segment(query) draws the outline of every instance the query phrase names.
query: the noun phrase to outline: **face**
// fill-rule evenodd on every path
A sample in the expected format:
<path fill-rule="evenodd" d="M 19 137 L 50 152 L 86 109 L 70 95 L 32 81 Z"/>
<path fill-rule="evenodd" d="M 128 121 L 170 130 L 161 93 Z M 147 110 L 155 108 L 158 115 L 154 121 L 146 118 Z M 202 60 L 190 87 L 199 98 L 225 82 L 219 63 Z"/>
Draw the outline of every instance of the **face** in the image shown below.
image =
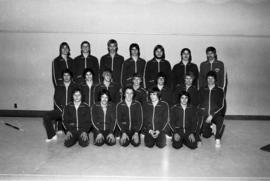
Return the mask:
<path fill-rule="evenodd" d="M 163 54 L 163 53 L 162 49 L 158 48 L 155 52 L 155 56 L 158 58 L 162 58 Z"/>
<path fill-rule="evenodd" d="M 158 96 L 156 92 L 152 92 L 154 93 L 150 93 L 150 98 L 152 102 L 155 102 L 159 100 Z"/>
<path fill-rule="evenodd" d="M 190 54 L 188 50 L 186 50 L 182 53 L 181 58 L 182 56 L 182 60 L 187 61 L 189 61 L 190 57 Z"/>
<path fill-rule="evenodd" d="M 69 47 L 66 45 L 65 45 L 61 47 L 61 55 L 68 55 L 70 50 L 69 51 Z"/>
<path fill-rule="evenodd" d="M 158 85 L 159 85 L 163 86 L 165 82 L 165 78 L 163 77 L 159 77 L 157 81 Z"/>
<path fill-rule="evenodd" d="M 80 91 L 76 91 L 73 95 L 73 98 L 74 102 L 78 102 L 76 103 L 81 102 L 81 96 L 82 98 L 81 93 Z"/>
<path fill-rule="evenodd" d="M 125 100 L 129 102 L 131 102 L 133 98 L 133 96 L 134 94 L 132 89 L 126 89 L 125 94 Z"/>
<path fill-rule="evenodd" d="M 109 49 L 109 53 L 114 53 L 112 54 L 116 53 L 117 47 L 118 46 L 114 43 L 110 43 L 112 44 L 109 44 L 108 49 Z"/>
<path fill-rule="evenodd" d="M 71 77 L 69 73 L 64 73 L 63 76 L 63 80 L 65 83 L 69 83 L 71 81 Z"/>
<path fill-rule="evenodd" d="M 187 87 L 188 85 L 188 87 L 192 85 L 193 79 L 191 76 L 186 76 L 185 79 L 185 83 Z"/>
<path fill-rule="evenodd" d="M 139 52 L 137 48 L 135 47 L 134 46 L 131 50 L 131 56 L 137 57 Z"/>
<path fill-rule="evenodd" d="M 111 80 L 111 73 L 109 72 L 104 72 L 103 75 L 104 80 L 110 82 Z"/>
<path fill-rule="evenodd" d="M 212 51 L 208 51 L 206 55 L 207 55 L 207 60 L 211 61 L 215 59 L 215 53 Z"/>
<path fill-rule="evenodd" d="M 83 43 L 81 47 L 82 52 L 85 53 L 89 53 L 90 52 L 90 48 L 89 44 L 85 43 Z"/>
<path fill-rule="evenodd" d="M 101 104 L 103 105 L 107 105 L 108 101 L 108 96 L 106 94 L 102 94 L 104 95 L 101 95 Z"/>
<path fill-rule="evenodd" d="M 188 101 L 188 97 L 186 95 L 182 95 L 180 99 L 181 105 L 187 105 Z"/>
<path fill-rule="evenodd" d="M 208 86 L 212 86 L 215 85 L 215 78 L 211 76 L 208 76 L 207 78 Z"/>
<path fill-rule="evenodd" d="M 141 78 L 139 77 L 134 77 L 133 80 L 133 85 L 136 86 L 140 86 L 141 82 Z"/>
<path fill-rule="evenodd" d="M 87 72 L 85 75 L 86 82 L 87 81 L 92 81 L 93 80 L 93 76 L 91 72 Z"/>

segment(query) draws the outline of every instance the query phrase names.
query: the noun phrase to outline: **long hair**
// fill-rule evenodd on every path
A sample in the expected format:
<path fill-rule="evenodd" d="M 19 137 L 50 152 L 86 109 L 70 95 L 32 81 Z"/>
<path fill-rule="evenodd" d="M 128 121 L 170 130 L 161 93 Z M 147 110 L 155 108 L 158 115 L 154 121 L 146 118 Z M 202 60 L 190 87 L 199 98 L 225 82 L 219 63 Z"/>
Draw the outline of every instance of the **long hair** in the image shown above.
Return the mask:
<path fill-rule="evenodd" d="M 69 50 L 68 56 L 70 56 L 70 48 L 67 42 L 62 42 L 59 47 L 59 56 L 61 56 L 61 49 L 65 46 L 67 46 Z"/>
<path fill-rule="evenodd" d="M 140 56 L 140 49 L 138 44 L 136 43 L 132 43 L 129 48 L 130 55 L 131 57 L 131 51 L 134 47 L 135 48 L 138 50 L 138 56 Z"/>
<path fill-rule="evenodd" d="M 90 47 L 90 43 L 87 41 L 83 41 L 81 44 L 81 55 L 83 53 L 82 50 L 82 48 L 83 44 L 87 44 L 89 47 L 89 53 L 88 51 L 89 55 L 91 52 Z"/>
<path fill-rule="evenodd" d="M 109 52 L 109 45 L 111 44 L 115 44 L 116 46 L 116 53 L 118 50 L 118 44 L 116 40 L 115 39 L 110 39 L 107 43 L 107 47 Z"/>
<path fill-rule="evenodd" d="M 184 48 L 182 49 L 180 55 L 181 53 L 181 59 L 182 61 L 182 56 L 184 52 L 184 51 L 188 51 L 190 55 L 189 60 L 190 63 L 192 59 L 191 52 L 192 51 L 188 48 Z"/>
<path fill-rule="evenodd" d="M 154 48 L 154 49 L 153 53 L 155 58 L 157 58 L 155 54 L 155 53 L 157 49 L 161 49 L 163 53 L 162 57 L 160 58 L 165 59 L 165 50 L 163 46 L 161 45 L 156 45 Z"/>

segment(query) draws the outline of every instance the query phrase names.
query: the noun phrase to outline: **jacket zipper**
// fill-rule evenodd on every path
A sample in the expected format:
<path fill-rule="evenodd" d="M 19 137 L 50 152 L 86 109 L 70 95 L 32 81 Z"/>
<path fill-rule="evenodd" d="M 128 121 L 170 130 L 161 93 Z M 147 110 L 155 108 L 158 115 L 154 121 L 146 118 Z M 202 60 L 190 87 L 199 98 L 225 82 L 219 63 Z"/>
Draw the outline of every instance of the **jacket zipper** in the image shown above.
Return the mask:
<path fill-rule="evenodd" d="M 154 120 L 155 110 L 155 106 L 153 106 L 153 111 L 152 118 L 153 130 L 155 130 Z"/>
<path fill-rule="evenodd" d="M 130 108 L 131 106 L 132 105 L 128 106 L 129 114 L 129 132 L 131 129 L 131 115 Z"/>

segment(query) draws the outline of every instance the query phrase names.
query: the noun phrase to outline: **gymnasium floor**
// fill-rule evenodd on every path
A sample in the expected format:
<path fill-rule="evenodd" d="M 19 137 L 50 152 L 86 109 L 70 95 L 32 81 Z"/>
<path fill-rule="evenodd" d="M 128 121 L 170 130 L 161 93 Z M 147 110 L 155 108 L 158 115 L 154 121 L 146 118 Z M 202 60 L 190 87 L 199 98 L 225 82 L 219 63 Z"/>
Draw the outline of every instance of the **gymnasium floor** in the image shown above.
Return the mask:
<path fill-rule="evenodd" d="M 96 147 L 91 143 L 87 148 L 82 148 L 77 145 L 70 148 L 64 148 L 63 143 L 64 136 L 60 137 L 56 143 L 45 143 L 46 134 L 43 126 L 41 118 L 6 118 L 0 117 L 0 121 L 5 121 L 13 124 L 22 126 L 24 132 L 15 129 L 7 126 L 2 123 L 0 125 L 0 180 L 170 180 L 270 180 L 270 152 L 261 151 L 259 148 L 270 143 L 270 121 L 225 121 L 226 127 L 222 142 L 222 146 L 219 150 L 215 148 L 213 138 L 207 140 L 203 139 L 203 145 L 196 150 L 192 151 L 185 147 L 179 150 L 173 149 L 169 139 L 167 147 L 163 149 L 156 148 L 150 149 L 142 145 L 136 149 L 131 146 L 123 148 L 118 145 L 111 147 L 106 146 L 100 147 Z"/>

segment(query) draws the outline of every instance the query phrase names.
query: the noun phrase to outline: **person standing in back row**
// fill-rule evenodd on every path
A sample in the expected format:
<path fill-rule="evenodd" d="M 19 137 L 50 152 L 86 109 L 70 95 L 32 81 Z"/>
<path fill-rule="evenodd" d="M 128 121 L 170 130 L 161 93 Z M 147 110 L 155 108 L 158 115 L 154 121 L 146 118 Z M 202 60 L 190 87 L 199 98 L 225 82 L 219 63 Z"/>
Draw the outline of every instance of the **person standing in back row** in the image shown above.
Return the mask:
<path fill-rule="evenodd" d="M 163 72 L 165 75 L 167 79 L 167 84 L 170 88 L 171 86 L 171 66 L 169 62 L 170 61 L 165 60 L 165 51 L 162 45 L 156 45 L 153 52 L 154 56 L 154 58 L 146 63 L 144 77 L 145 84 L 145 88 L 148 90 L 152 88 L 155 84 L 156 79 L 157 75 L 159 72 Z"/>
<path fill-rule="evenodd" d="M 116 40 L 112 39 L 110 39 L 107 44 L 108 50 L 108 54 L 105 55 L 101 57 L 100 64 L 100 81 L 102 78 L 102 73 L 107 69 L 108 71 L 108 69 L 112 71 L 112 81 L 117 83 L 121 85 L 121 75 L 122 65 L 124 61 L 124 57 L 118 54 L 118 44 Z"/>
<path fill-rule="evenodd" d="M 95 76 L 96 75 L 93 80 L 95 84 L 97 84 L 99 83 L 99 79 L 97 75 L 99 74 L 99 66 L 98 59 L 94 56 L 91 55 L 91 50 L 90 43 L 87 41 L 83 41 L 81 44 L 81 55 L 77 56 L 74 60 L 74 67 L 73 71 L 74 75 L 74 81 L 79 84 L 81 84 L 84 80 L 83 73 L 86 68 L 90 68 L 93 72 Z"/>

